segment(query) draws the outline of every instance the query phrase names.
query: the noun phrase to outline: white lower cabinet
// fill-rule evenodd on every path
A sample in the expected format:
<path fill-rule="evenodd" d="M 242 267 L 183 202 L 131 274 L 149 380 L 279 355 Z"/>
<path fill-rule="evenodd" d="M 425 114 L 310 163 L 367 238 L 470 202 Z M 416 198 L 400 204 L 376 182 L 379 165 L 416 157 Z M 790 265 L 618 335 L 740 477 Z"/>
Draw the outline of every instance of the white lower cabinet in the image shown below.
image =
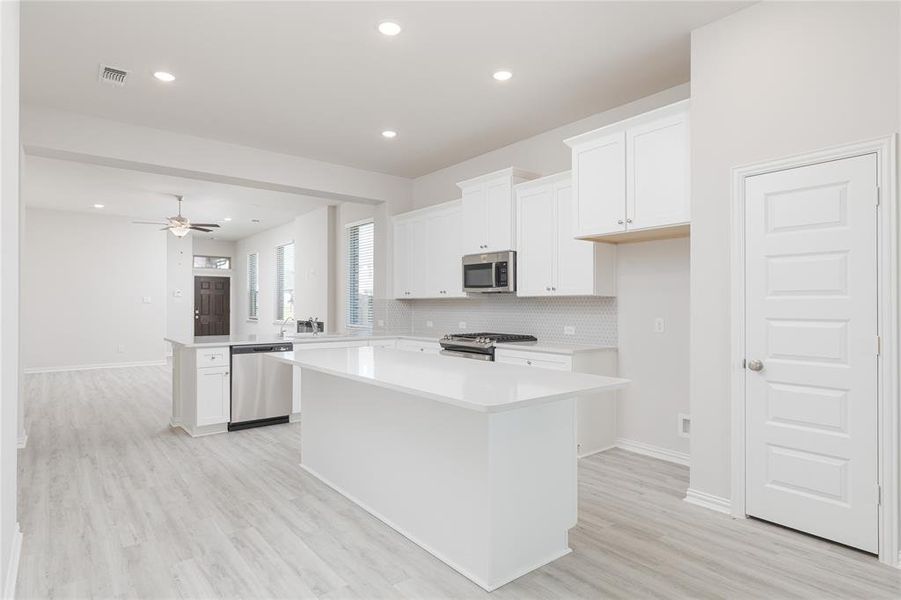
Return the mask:
<path fill-rule="evenodd" d="M 616 245 L 575 239 L 571 173 L 565 172 L 516 185 L 517 296 L 615 296 Z"/>
<path fill-rule="evenodd" d="M 495 361 L 504 364 L 518 365 L 523 367 L 577 372 L 617 377 L 617 354 L 615 349 L 602 349 L 577 352 L 572 354 L 559 354 L 515 349 L 497 348 L 495 354 Z M 615 445 L 617 432 L 616 415 L 617 391 L 581 396 L 577 399 L 577 452 L 580 457 L 585 456 L 611 448 Z"/>
<path fill-rule="evenodd" d="M 196 378 L 196 425 L 200 427 L 230 422 L 230 368 L 227 363 L 222 366 L 198 368 Z"/>

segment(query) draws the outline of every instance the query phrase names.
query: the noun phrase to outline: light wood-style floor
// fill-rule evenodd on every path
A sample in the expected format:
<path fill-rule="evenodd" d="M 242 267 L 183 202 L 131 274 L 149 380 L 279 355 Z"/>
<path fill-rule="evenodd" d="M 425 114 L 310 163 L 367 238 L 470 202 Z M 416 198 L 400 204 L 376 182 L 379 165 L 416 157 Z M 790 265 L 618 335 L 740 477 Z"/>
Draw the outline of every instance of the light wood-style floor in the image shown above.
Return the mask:
<path fill-rule="evenodd" d="M 195 439 L 168 427 L 170 382 L 168 368 L 149 367 L 30 375 L 26 377 L 28 447 L 20 452 L 20 518 L 24 539 L 18 584 L 19 598 L 131 597 L 136 598 L 487 598 L 489 594 L 299 469 L 299 426 L 284 425 Z M 734 519 L 682 502 L 689 476 L 686 468 L 614 449 L 580 462 L 580 522 L 570 536 L 573 553 L 492 593 L 493 600 L 569 598 L 901 598 L 901 573 L 862 553 L 761 522 Z"/>

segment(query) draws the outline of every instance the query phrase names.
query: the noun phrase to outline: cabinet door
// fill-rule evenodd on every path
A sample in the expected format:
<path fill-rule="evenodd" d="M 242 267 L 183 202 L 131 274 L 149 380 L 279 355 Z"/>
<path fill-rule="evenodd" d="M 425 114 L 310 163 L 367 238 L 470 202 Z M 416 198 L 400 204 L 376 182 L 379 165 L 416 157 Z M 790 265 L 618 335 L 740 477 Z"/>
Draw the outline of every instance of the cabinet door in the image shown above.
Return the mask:
<path fill-rule="evenodd" d="M 410 297 L 410 288 L 409 281 L 411 241 L 410 221 L 404 220 L 394 222 L 394 235 L 393 252 L 394 256 L 393 265 L 394 297 L 400 299 L 405 299 Z"/>
<path fill-rule="evenodd" d="M 576 235 L 587 236 L 625 231 L 626 180 L 626 161 L 625 132 L 618 132 L 573 149 L 573 173 L 575 208 L 574 214 Z"/>
<path fill-rule="evenodd" d="M 439 297 L 443 298 L 450 297 L 465 297 L 462 284 L 462 258 L 463 254 L 462 245 L 462 210 L 458 207 L 441 213 L 436 220 L 435 236 L 439 241 L 439 250 L 441 258 L 440 271 Z"/>
<path fill-rule="evenodd" d="M 627 224 L 629 230 L 657 227 L 684 223 L 690 221 L 689 174 L 689 137 L 687 115 L 683 114 L 663 118 L 631 128 L 627 132 L 628 164 L 627 195 Z"/>
<path fill-rule="evenodd" d="M 230 375 L 228 366 L 197 369 L 196 395 L 197 413 L 197 426 L 203 426 L 223 423 L 227 423 L 230 419 Z"/>
<path fill-rule="evenodd" d="M 555 243 L 556 232 L 555 225 L 554 186 L 549 185 L 517 192 L 518 247 L 517 262 L 517 296 L 547 296 L 553 294 L 554 264 L 556 260 Z"/>
<path fill-rule="evenodd" d="M 410 293 L 408 297 L 420 298 L 429 297 L 429 265 L 428 219 L 418 218 L 410 222 L 410 247 L 407 274 L 408 285 Z"/>
<path fill-rule="evenodd" d="M 513 220 L 514 212 L 512 194 L 512 185 L 510 179 L 506 177 L 502 180 L 488 182 L 485 186 L 485 203 L 486 251 L 494 252 L 514 249 L 513 228 Z"/>
<path fill-rule="evenodd" d="M 590 295 L 594 293 L 595 282 L 594 253 L 594 242 L 574 239 L 573 227 L 574 223 L 572 189 L 570 185 L 559 185 L 556 191 L 556 238 L 557 242 L 556 263 L 555 293 L 559 295 Z"/>
<path fill-rule="evenodd" d="M 426 278 L 427 282 L 425 294 L 427 297 L 440 298 L 445 296 L 444 292 L 448 277 L 448 241 L 444 229 L 448 223 L 445 213 L 441 212 L 430 216 L 426 221 L 427 237 L 426 241 L 427 249 L 422 261 L 427 264 Z"/>
<path fill-rule="evenodd" d="M 487 231 L 486 224 L 487 219 L 485 197 L 485 185 L 476 185 L 463 190 L 462 195 L 463 250 L 465 254 L 477 254 L 485 251 L 487 243 L 486 236 Z"/>

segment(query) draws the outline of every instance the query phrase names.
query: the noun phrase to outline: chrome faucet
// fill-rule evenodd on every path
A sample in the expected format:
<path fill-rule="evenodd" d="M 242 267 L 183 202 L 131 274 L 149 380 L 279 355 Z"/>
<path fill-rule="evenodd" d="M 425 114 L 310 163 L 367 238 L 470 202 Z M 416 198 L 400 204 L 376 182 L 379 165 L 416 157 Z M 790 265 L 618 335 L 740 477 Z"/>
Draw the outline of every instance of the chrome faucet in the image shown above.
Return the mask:
<path fill-rule="evenodd" d="M 288 321 L 291 320 L 291 317 L 286 317 L 288 318 L 285 318 L 281 325 L 279 336 L 283 339 L 286 337 L 286 329 L 285 327 Z"/>

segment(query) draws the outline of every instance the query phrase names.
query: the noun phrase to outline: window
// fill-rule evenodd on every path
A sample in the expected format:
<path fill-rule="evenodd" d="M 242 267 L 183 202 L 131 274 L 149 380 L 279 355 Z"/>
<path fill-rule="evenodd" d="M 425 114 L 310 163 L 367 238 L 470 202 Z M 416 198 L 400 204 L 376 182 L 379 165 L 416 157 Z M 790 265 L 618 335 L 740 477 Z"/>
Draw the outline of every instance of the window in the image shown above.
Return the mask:
<path fill-rule="evenodd" d="M 276 297 L 277 301 L 276 314 L 276 320 L 295 319 L 295 267 L 294 242 L 276 247 Z"/>
<path fill-rule="evenodd" d="M 348 237 L 347 256 L 348 261 L 347 270 L 347 300 L 346 323 L 348 327 L 372 328 L 373 315 L 373 296 L 374 274 L 373 248 L 374 226 L 372 221 L 351 224 L 347 226 Z"/>
<path fill-rule="evenodd" d="M 228 270 L 231 268 L 230 261 L 230 257 L 205 256 L 201 255 L 194 255 L 193 260 L 193 267 L 196 269 L 211 269 Z"/>
<path fill-rule="evenodd" d="M 259 277 L 258 276 L 259 262 L 257 253 L 252 253 L 248 255 L 248 269 L 247 273 L 248 281 L 248 320 L 258 320 Z"/>

